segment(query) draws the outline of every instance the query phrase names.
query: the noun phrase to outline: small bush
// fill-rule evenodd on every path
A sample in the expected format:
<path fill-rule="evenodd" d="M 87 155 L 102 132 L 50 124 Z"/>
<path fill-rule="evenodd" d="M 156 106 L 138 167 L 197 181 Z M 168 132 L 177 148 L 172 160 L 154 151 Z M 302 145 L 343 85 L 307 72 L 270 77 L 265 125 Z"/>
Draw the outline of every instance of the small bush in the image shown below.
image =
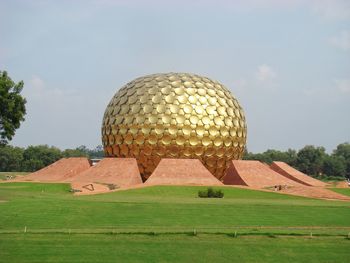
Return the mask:
<path fill-rule="evenodd" d="M 208 192 L 204 190 L 205 191 L 198 191 L 198 197 L 203 198 L 207 198 L 208 196 Z"/>
<path fill-rule="evenodd" d="M 73 188 L 68 191 L 74 193 L 77 192 L 82 192 L 82 191 L 78 189 L 73 189 Z"/>
<path fill-rule="evenodd" d="M 224 193 L 220 190 L 214 190 L 214 189 L 210 187 L 208 188 L 206 189 L 208 190 L 198 191 L 198 197 L 203 198 L 222 198 L 224 197 Z"/>
<path fill-rule="evenodd" d="M 119 186 L 115 184 L 107 184 L 107 186 L 109 189 L 110 190 L 114 190 L 119 188 Z"/>

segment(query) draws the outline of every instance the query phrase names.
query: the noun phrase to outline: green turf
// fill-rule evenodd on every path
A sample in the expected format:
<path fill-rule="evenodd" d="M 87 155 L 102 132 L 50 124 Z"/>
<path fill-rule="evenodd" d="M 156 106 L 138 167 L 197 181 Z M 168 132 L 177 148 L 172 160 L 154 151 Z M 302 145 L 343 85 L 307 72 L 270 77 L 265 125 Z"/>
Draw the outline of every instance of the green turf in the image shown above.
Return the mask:
<path fill-rule="evenodd" d="M 350 187 L 348 188 L 332 188 L 330 189 L 338 193 L 345 195 L 350 196 Z"/>
<path fill-rule="evenodd" d="M 88 196 L 74 196 L 69 192 L 70 186 L 66 184 L 16 183 L 1 183 L 0 188 L 0 262 L 90 262 L 147 262 L 174 262 L 178 259 L 182 262 L 205 262 L 213 261 L 228 262 L 236 258 L 242 262 L 279 262 L 284 261 L 299 262 L 345 262 L 346 255 L 350 259 L 349 249 L 350 241 L 345 239 L 350 231 L 350 202 L 317 200 L 274 193 L 227 187 L 219 187 L 225 194 L 224 199 L 202 199 L 197 197 L 198 190 L 204 187 L 191 187 L 159 186 Z M 268 238 L 277 234 L 278 238 Z M 235 232 L 239 238 L 233 238 Z"/>
<path fill-rule="evenodd" d="M 224 236 L 201 235 L 197 236 L 176 235 L 166 236 L 153 236 L 141 235 L 137 236 L 119 235 L 54 235 L 23 234 L 19 235 L 2 235 L 0 239 L 0 262 L 80 262 L 84 263 L 93 262 L 211 262 L 339 262 L 348 262 L 350 254 L 349 253 L 350 241 L 343 238 L 292 238 L 278 237 L 274 238 L 262 237 L 241 237 L 235 238 Z"/>
<path fill-rule="evenodd" d="M 103 228 L 114 227 L 118 228 L 149 227 L 193 227 L 198 228 L 203 227 L 266 226 L 349 226 L 350 211 L 348 202 L 323 201 L 285 195 L 234 188 L 222 188 L 225 193 L 225 199 L 201 199 L 196 196 L 200 187 L 154 187 L 116 192 L 109 194 L 75 197 L 68 191 L 70 186 L 63 184 L 13 183 L 0 184 L 0 199 L 8 201 L 1 202 L 0 229 L 33 228 Z"/>

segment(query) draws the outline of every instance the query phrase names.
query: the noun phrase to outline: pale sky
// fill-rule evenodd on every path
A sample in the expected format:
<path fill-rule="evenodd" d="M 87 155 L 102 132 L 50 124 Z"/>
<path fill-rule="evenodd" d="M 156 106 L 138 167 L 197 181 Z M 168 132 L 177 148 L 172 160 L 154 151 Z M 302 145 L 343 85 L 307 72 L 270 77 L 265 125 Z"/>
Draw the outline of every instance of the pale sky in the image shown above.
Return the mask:
<path fill-rule="evenodd" d="M 298 149 L 309 144 L 324 146 L 330 152 L 340 143 L 350 142 L 350 0 L 290 0 L 186 1 L 136 0 L 36 1 L 0 0 L 0 70 L 6 70 L 14 81 L 24 80 L 25 85 L 23 93 L 27 99 L 27 115 L 11 144 L 21 146 L 44 144 L 53 145 L 63 149 L 85 145 L 91 148 L 101 144 L 100 129 L 104 110 L 114 93 L 126 83 L 142 75 L 164 72 L 190 72 L 218 80 L 230 89 L 245 111 L 248 129 L 248 151 L 261 152 L 270 149 L 285 150 L 289 148 Z"/>

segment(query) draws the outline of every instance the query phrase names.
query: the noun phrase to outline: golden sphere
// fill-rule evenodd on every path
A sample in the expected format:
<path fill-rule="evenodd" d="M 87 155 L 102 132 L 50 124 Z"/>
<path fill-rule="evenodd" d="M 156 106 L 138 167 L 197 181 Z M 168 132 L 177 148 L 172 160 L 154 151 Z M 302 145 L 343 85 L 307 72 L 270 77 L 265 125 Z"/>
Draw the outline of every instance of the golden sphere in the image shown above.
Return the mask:
<path fill-rule="evenodd" d="M 136 157 L 143 181 L 149 177 L 162 158 L 199 158 L 209 171 L 220 180 L 224 175 L 231 159 L 241 159 L 245 148 L 247 128 L 243 111 L 238 102 L 224 85 L 204 77 L 193 74 L 183 73 L 168 73 L 166 74 L 156 74 L 140 77 L 128 83 L 119 90 L 110 101 L 104 114 L 102 126 L 102 138 L 105 154 L 109 157 Z"/>

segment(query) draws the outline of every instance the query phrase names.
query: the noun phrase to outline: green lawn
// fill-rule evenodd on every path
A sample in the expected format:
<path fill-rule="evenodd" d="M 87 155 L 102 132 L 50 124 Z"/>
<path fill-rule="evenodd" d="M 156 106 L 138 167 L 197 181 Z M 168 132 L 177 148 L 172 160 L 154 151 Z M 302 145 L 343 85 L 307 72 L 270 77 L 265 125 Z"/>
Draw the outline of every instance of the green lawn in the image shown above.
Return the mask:
<path fill-rule="evenodd" d="M 334 188 L 330 189 L 341 194 L 345 195 L 350 196 L 350 187 L 348 188 Z"/>
<path fill-rule="evenodd" d="M 69 185 L 61 184 L 15 183 L 0 184 L 0 199 L 8 201 L 1 203 L 0 229 L 17 229 L 26 226 L 31 229 L 42 228 L 145 228 L 159 227 L 172 228 L 199 228 L 203 227 L 212 228 L 231 228 L 237 226 L 335 226 L 340 227 L 349 226 L 350 211 L 348 202 L 343 202 L 316 200 L 273 193 L 254 191 L 244 189 L 223 187 L 225 199 L 201 199 L 197 197 L 198 187 L 154 187 L 116 192 L 108 194 L 76 197 L 69 193 Z"/>
<path fill-rule="evenodd" d="M 309 263 L 316 262 L 348 262 L 350 241 L 343 238 L 291 238 L 245 237 L 233 238 L 225 236 L 202 235 L 192 237 L 184 235 L 154 236 L 140 235 L 140 236 L 116 235 L 57 235 L 21 234 L 19 235 L 2 235 L 0 241 L 0 262 L 80 262 L 84 263 L 93 262 L 178 262 L 301 262 Z"/>
<path fill-rule="evenodd" d="M 213 261 L 231 263 L 234 259 L 257 262 L 323 262 L 345 262 L 350 256 L 350 241 L 346 238 L 350 230 L 350 202 L 317 200 L 274 193 L 227 187 L 217 187 L 224 191 L 225 195 L 224 199 L 202 199 L 197 197 L 197 192 L 204 187 L 180 187 L 160 186 L 88 196 L 74 196 L 69 192 L 70 186 L 65 184 L 15 183 L 1 183 L 0 188 L 0 262 L 90 262 L 115 262 L 117 257 L 122 262 L 205 262 Z"/>

